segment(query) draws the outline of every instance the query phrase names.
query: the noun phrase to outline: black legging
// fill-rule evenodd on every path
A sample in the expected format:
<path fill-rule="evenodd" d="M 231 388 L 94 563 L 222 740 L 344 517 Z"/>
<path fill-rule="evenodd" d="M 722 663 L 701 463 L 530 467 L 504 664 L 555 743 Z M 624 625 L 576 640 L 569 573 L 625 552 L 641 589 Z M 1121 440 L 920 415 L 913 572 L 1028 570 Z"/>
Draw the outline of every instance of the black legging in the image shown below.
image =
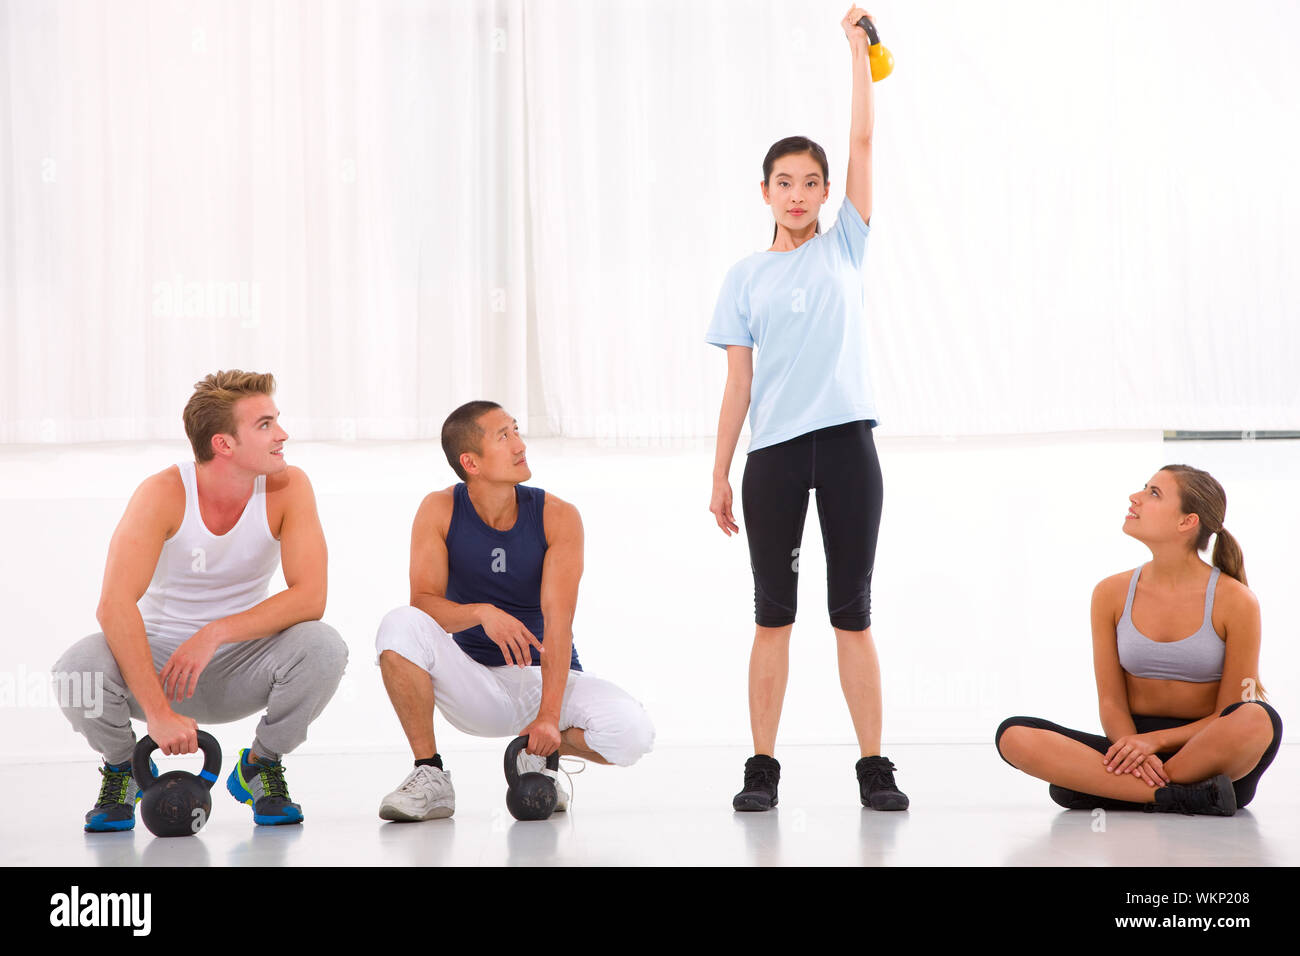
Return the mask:
<path fill-rule="evenodd" d="M 1264 708 L 1269 715 L 1273 731 L 1272 740 L 1256 765 L 1247 775 L 1233 782 L 1238 808 L 1244 807 L 1253 799 L 1259 779 L 1274 759 L 1282 738 L 1282 721 L 1276 710 L 1264 701 L 1237 701 L 1222 710 L 1219 716 L 1226 716 L 1245 703 L 1255 703 Z M 1071 729 L 1038 718 L 1017 716 L 1003 721 L 995 734 L 995 744 L 1001 757 L 1000 742 L 1003 733 L 1011 726 L 1021 726 L 1052 731 L 1080 742 L 1104 755 L 1113 743 L 1104 736 Z M 1190 719 L 1137 715 L 1132 716 L 1137 733 L 1146 733 L 1174 728 L 1195 722 Z M 1097 797 L 1098 805 L 1110 809 L 1142 809 L 1144 804 Z M 1162 762 L 1172 757 L 1177 751 L 1156 754 Z"/>
<path fill-rule="evenodd" d="M 828 605 L 832 627 L 858 632 L 870 627 L 870 586 L 882 508 L 883 482 L 870 424 L 864 420 L 820 429 L 748 454 L 742 482 L 742 504 L 755 586 L 755 621 L 761 627 L 781 627 L 795 622 L 799 554 L 810 489 L 815 489 L 827 565 Z"/>

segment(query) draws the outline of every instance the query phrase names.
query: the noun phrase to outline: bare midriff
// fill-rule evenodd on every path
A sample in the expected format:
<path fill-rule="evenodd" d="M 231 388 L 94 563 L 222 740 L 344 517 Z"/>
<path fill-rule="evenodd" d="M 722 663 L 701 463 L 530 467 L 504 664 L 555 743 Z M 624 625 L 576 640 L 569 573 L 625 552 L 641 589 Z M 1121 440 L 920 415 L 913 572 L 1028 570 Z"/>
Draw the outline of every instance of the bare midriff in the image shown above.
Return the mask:
<path fill-rule="evenodd" d="M 1162 716 L 1194 720 L 1215 714 L 1220 682 L 1195 683 L 1175 680 L 1142 678 L 1125 673 L 1127 697 L 1131 713 L 1148 716 Z"/>

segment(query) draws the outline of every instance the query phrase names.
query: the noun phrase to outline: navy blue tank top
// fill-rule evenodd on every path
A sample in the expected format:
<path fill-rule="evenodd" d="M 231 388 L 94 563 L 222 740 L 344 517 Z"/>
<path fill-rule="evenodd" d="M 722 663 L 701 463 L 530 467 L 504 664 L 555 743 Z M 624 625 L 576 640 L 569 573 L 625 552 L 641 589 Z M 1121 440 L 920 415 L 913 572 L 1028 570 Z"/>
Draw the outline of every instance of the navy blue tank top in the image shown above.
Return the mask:
<path fill-rule="evenodd" d="M 544 641 L 544 620 L 540 604 L 540 590 L 546 546 L 543 521 L 544 490 L 519 484 L 515 487 L 517 518 L 511 529 L 502 532 L 487 525 L 479 516 L 469 498 L 465 483 L 455 485 L 453 511 L 446 539 L 448 558 L 447 600 L 462 604 L 488 603 L 515 617 L 540 641 Z M 487 666 L 503 666 L 507 663 L 501 650 L 478 625 L 451 635 L 461 649 L 474 660 Z M 575 645 L 571 652 L 570 669 L 582 671 Z M 540 666 L 540 653 L 531 647 L 532 664 Z"/>

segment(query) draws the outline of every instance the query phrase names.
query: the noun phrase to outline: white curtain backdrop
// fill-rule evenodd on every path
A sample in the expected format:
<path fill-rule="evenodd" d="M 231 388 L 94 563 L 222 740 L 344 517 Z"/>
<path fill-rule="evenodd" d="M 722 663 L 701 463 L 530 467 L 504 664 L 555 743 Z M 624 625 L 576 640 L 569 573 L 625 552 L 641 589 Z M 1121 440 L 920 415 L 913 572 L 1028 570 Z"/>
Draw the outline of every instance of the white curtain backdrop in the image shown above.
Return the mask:
<path fill-rule="evenodd" d="M 180 433 L 180 411 L 194 381 L 217 368 L 241 367 L 276 373 L 285 427 L 297 438 L 428 437 L 458 403 L 487 394 L 526 414 L 525 346 L 522 46 L 517 28 L 522 2 L 429 3 L 265 2 L 48 3 L 20 1 L 0 5 L 0 201 L 3 205 L 3 341 L 0 440 L 18 442 L 172 438 Z"/>
<path fill-rule="evenodd" d="M 1300 423 L 1300 346 L 1296 168 L 1300 167 L 1300 63 L 1290 51 L 1300 8 L 1276 4 L 1144 3 L 918 2 L 878 3 L 881 38 L 897 57 L 894 75 L 877 85 L 874 209 L 864 277 L 881 423 L 893 434 L 965 434 L 1129 428 L 1296 428 Z M 808 135 L 828 151 L 832 184 L 821 225 L 829 227 L 843 194 L 851 87 L 847 44 L 836 23 L 845 3 L 698 3 L 682 0 L 608 4 L 590 1 L 529 4 L 527 72 L 533 218 L 546 229 L 535 253 L 539 336 L 547 414 L 560 434 L 649 436 L 711 433 L 716 424 L 726 361 L 718 350 L 700 345 L 723 274 L 732 262 L 769 244 L 772 218 L 760 195 L 761 161 L 770 144 L 790 134 Z M 568 42 L 573 58 L 546 55 Z"/>
<path fill-rule="evenodd" d="M 772 0 L 464 0 L 460 2 L 110 3 L 0 1 L 0 442 L 175 438 L 190 383 L 217 367 L 275 371 L 287 425 L 296 438 L 432 438 L 449 409 L 474 397 L 500 400 L 537 433 L 640 440 L 711 435 L 716 423 L 725 360 L 702 339 L 725 268 L 769 241 L 772 219 L 758 192 L 762 156 L 772 141 L 799 132 L 823 144 L 832 162 L 826 229 L 842 197 L 851 88 L 842 1 Z M 1262 0 L 1227 7 L 1207 2 L 894 2 L 871 7 L 898 66 L 877 88 L 875 200 L 864 281 L 881 423 L 889 434 L 968 434 L 1128 428 L 1300 428 L 1300 280 L 1296 279 L 1300 113 L 1299 7 Z"/>

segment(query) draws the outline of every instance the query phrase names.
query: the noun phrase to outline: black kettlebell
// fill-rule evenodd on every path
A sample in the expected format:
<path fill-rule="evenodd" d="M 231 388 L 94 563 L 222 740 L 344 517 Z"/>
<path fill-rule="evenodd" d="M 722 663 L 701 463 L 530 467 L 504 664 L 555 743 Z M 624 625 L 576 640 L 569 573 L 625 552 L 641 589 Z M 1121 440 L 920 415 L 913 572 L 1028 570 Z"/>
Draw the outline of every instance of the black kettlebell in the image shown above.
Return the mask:
<path fill-rule="evenodd" d="M 212 807 L 211 791 L 221 767 L 221 748 L 216 738 L 201 729 L 197 734 L 198 745 L 204 755 L 203 769 L 197 777 L 185 771 L 172 771 L 155 778 L 150 767 L 150 757 L 158 745 L 147 735 L 137 745 L 132 756 L 132 772 L 141 790 L 140 813 L 147 827 L 155 836 L 166 837 L 195 835 L 207 821 Z"/>
<path fill-rule="evenodd" d="M 557 800 L 556 785 L 554 779 L 540 772 L 518 773 L 517 757 L 528 745 L 528 736 L 520 736 L 511 742 L 505 750 L 504 768 L 508 786 L 506 801 L 508 809 L 518 821 L 545 820 L 553 813 Z M 552 771 L 559 771 L 559 754 L 558 750 L 546 758 L 546 767 Z"/>

